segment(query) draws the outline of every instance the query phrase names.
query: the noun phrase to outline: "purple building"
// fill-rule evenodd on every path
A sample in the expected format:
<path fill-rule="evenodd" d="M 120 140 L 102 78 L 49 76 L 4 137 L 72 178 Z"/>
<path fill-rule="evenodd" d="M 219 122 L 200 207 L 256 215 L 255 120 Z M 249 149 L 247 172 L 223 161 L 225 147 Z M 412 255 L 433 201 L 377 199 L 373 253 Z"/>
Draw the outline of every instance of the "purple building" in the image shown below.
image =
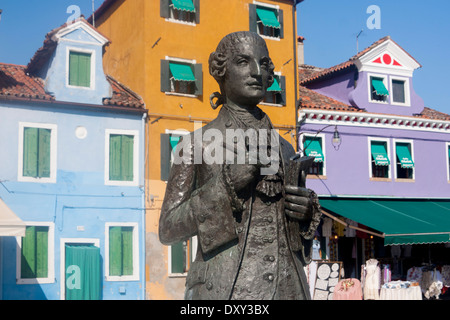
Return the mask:
<path fill-rule="evenodd" d="M 358 266 L 371 257 L 384 257 L 389 260 L 397 249 L 407 249 L 412 243 L 413 260 L 407 262 L 413 265 L 428 262 L 431 256 L 449 260 L 450 235 L 450 116 L 428 108 L 413 89 L 413 72 L 422 66 L 401 47 L 388 36 L 376 42 L 347 61 L 326 70 L 302 64 L 299 69 L 300 86 L 299 123 L 299 150 L 307 154 L 316 156 L 315 162 L 307 177 L 307 187 L 315 190 L 319 196 L 324 212 L 335 221 L 340 220 L 344 224 L 332 230 L 332 236 L 322 241 L 322 258 L 337 259 L 353 265 L 346 268 L 346 276 L 358 275 Z M 341 235 L 351 230 L 360 235 L 351 239 Z M 355 247 L 359 253 L 357 261 L 352 257 Z M 406 262 L 397 272 L 404 272 L 408 266 Z"/>

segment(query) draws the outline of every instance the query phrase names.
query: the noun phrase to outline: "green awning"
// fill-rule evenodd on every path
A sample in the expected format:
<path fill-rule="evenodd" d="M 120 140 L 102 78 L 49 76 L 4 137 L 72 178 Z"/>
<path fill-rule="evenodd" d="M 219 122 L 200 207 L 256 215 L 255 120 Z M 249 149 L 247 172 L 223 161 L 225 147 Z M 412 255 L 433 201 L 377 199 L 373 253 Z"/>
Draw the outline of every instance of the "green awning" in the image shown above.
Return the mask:
<path fill-rule="evenodd" d="M 194 74 L 190 65 L 170 62 L 172 63 L 169 63 L 169 67 L 173 78 L 177 81 L 194 81 L 196 80 Z"/>
<path fill-rule="evenodd" d="M 384 95 L 388 96 L 389 94 L 389 93 L 384 84 L 382 79 L 378 78 L 371 78 L 371 82 L 374 89 L 377 95 Z"/>
<path fill-rule="evenodd" d="M 176 147 L 179 142 L 180 138 L 180 136 L 175 136 L 171 135 L 170 138 L 169 138 L 172 151 L 173 152 L 174 152 Z"/>
<path fill-rule="evenodd" d="M 267 91 L 276 92 L 281 92 L 282 90 L 279 84 L 279 81 L 275 76 L 273 84 L 267 89 Z"/>
<path fill-rule="evenodd" d="M 256 12 L 260 20 L 264 26 L 269 27 L 275 28 L 279 28 L 281 27 L 278 19 L 276 14 L 273 10 L 266 8 L 262 8 L 258 7 L 257 9 L 256 7 Z"/>
<path fill-rule="evenodd" d="M 396 145 L 396 149 L 397 157 L 399 160 L 402 168 L 412 168 L 414 167 L 414 163 L 412 159 L 411 153 L 409 149 L 408 144 L 399 143 Z"/>
<path fill-rule="evenodd" d="M 310 156 L 315 157 L 314 162 L 322 162 L 324 161 L 324 157 L 321 145 L 319 138 L 306 138 L 304 144 L 304 149 L 307 156 Z"/>
<path fill-rule="evenodd" d="M 192 0 L 172 0 L 173 7 L 178 10 L 181 10 L 191 12 L 195 12 L 195 7 Z"/>
<path fill-rule="evenodd" d="M 437 200 L 421 199 L 379 199 L 357 198 L 324 198 L 320 197 L 320 204 L 325 211 L 336 214 L 352 220 L 383 233 L 385 245 L 419 244 L 431 243 L 445 243 L 450 242 L 450 199 Z"/>
<path fill-rule="evenodd" d="M 386 147 L 384 142 L 372 142 L 371 145 L 371 152 L 374 162 L 375 160 L 375 165 L 382 166 L 387 166 L 391 163 L 388 157 Z"/>

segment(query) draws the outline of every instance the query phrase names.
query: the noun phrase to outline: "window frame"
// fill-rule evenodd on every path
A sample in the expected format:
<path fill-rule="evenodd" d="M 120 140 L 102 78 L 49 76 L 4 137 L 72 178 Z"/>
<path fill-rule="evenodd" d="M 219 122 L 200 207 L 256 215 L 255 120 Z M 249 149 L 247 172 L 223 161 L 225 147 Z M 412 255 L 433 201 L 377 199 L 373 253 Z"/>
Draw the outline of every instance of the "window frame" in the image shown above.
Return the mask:
<path fill-rule="evenodd" d="M 398 182 L 415 182 L 415 174 L 416 170 L 415 169 L 414 148 L 414 141 L 409 139 L 394 139 L 393 142 L 393 149 L 395 161 L 394 171 L 395 181 Z M 400 178 L 398 177 L 398 173 L 397 166 L 399 161 L 397 155 L 397 143 L 408 144 L 409 144 L 411 154 L 411 158 L 414 164 L 414 167 L 410 169 L 412 169 L 412 178 Z"/>
<path fill-rule="evenodd" d="M 371 73 L 367 73 L 368 85 L 368 99 L 370 103 L 375 103 L 385 105 L 389 104 L 391 93 L 389 89 L 388 82 L 388 77 L 387 75 Z M 373 100 L 372 97 L 372 89 L 371 91 L 372 83 L 372 78 L 380 78 L 383 80 L 383 84 L 384 84 L 389 93 L 389 96 L 383 101 L 377 100 Z"/>
<path fill-rule="evenodd" d="M 140 276 L 139 249 L 139 224 L 136 222 L 106 222 L 105 225 L 105 255 L 104 259 L 105 267 L 104 273 L 106 281 L 136 281 L 140 280 Z M 110 265 L 110 256 L 109 245 L 110 241 L 109 236 L 109 232 L 111 227 L 133 227 L 133 233 L 132 237 L 133 241 L 133 274 L 131 275 L 116 276 L 110 275 L 109 267 Z"/>
<path fill-rule="evenodd" d="M 160 0 L 160 16 L 166 19 L 164 20 L 168 22 L 183 24 L 184 25 L 195 26 L 200 23 L 200 0 L 192 0 L 193 4 L 195 8 L 195 12 L 191 13 L 194 17 L 193 17 L 192 21 L 183 20 L 181 19 L 177 19 L 173 17 L 173 8 L 172 1 L 170 0 Z"/>
<path fill-rule="evenodd" d="M 186 271 L 183 273 L 176 273 L 172 272 L 172 245 L 168 246 L 168 276 L 171 277 L 186 277 L 192 263 L 194 262 L 198 248 L 198 241 L 197 236 L 195 236 L 190 238 L 187 240 L 187 247 L 190 254 L 186 254 Z"/>
<path fill-rule="evenodd" d="M 17 180 L 21 182 L 48 183 L 56 183 L 57 169 L 57 124 L 23 122 L 19 122 L 18 149 L 18 176 Z M 24 132 L 25 128 L 29 128 L 46 129 L 51 130 L 50 139 L 50 177 L 31 177 L 23 175 L 24 164 L 23 160 L 24 152 Z"/>
<path fill-rule="evenodd" d="M 253 3 L 249 3 L 249 13 L 250 11 L 249 20 L 249 30 L 254 32 L 261 36 L 262 38 L 266 39 L 279 41 L 284 38 L 284 22 L 283 11 L 279 5 L 274 5 L 253 0 Z M 261 34 L 260 29 L 258 23 L 258 17 L 256 11 L 257 7 L 267 8 L 268 9 L 277 11 L 277 19 L 280 24 L 280 28 L 278 36 L 274 36 L 263 34 Z"/>
<path fill-rule="evenodd" d="M 116 186 L 137 186 L 139 183 L 139 130 L 110 129 L 105 129 L 105 164 L 104 181 L 105 185 Z M 111 180 L 109 175 L 110 163 L 110 135 L 124 135 L 133 136 L 133 180 L 129 181 Z"/>
<path fill-rule="evenodd" d="M 394 76 L 391 75 L 389 78 L 390 88 L 390 104 L 393 105 L 400 106 L 404 106 L 408 107 L 411 106 L 410 97 L 410 85 L 409 78 L 404 77 Z M 405 102 L 403 103 L 394 101 L 393 86 L 393 81 L 402 81 L 404 84 L 404 88 Z"/>
<path fill-rule="evenodd" d="M 196 98 L 203 95 L 203 66 L 195 60 L 186 59 L 166 56 L 166 58 L 161 60 L 161 68 L 160 72 L 161 76 L 161 92 L 163 92 L 167 95 L 179 96 L 183 97 Z M 173 91 L 171 91 L 173 81 L 171 79 L 170 64 L 171 62 L 175 63 L 191 65 L 190 66 L 192 69 L 195 79 L 194 86 L 194 93 L 184 93 Z"/>
<path fill-rule="evenodd" d="M 391 181 L 392 179 L 392 161 L 391 152 L 390 139 L 386 138 L 372 137 L 368 137 L 368 155 L 369 179 L 372 181 Z M 388 170 L 388 177 L 375 177 L 373 176 L 372 167 L 372 162 L 374 161 L 372 155 L 372 142 L 382 142 L 386 143 L 386 150 L 388 158 L 390 162 L 391 163 L 387 166 Z"/>
<path fill-rule="evenodd" d="M 304 148 L 304 139 L 308 137 L 311 138 L 319 138 L 321 143 L 322 150 L 324 159 L 322 167 L 322 174 L 317 174 L 306 172 L 307 178 L 315 178 L 326 179 L 327 175 L 327 158 L 325 140 L 326 142 L 325 137 L 326 137 L 324 133 L 314 134 L 315 133 L 308 134 L 310 133 L 302 133 L 300 136 L 300 140 L 302 143 L 302 152 L 305 156 L 306 154 Z"/>
<path fill-rule="evenodd" d="M 271 93 L 267 92 L 265 97 L 263 101 L 259 104 L 264 105 L 278 107 L 283 107 L 287 105 L 286 100 L 286 81 L 285 76 L 281 75 L 281 72 L 275 72 L 274 75 L 277 79 L 281 89 L 281 91 L 276 93 Z M 266 100 L 268 94 L 272 94 L 276 96 L 279 95 L 281 96 L 277 98 L 281 99 L 281 103 L 266 102 L 265 100 Z"/>
<path fill-rule="evenodd" d="M 189 135 L 190 133 L 189 131 L 179 130 L 172 130 L 166 129 L 164 133 L 161 133 L 160 142 L 160 156 L 161 154 L 160 161 L 160 180 L 167 182 L 169 178 L 170 173 L 170 169 L 172 165 L 174 158 L 172 150 L 170 144 L 170 135 L 185 136 Z M 168 145 L 164 146 L 163 143 Z M 168 159 L 168 164 L 167 162 Z"/>
<path fill-rule="evenodd" d="M 16 237 L 16 284 L 22 285 L 33 284 L 40 284 L 55 283 L 55 265 L 54 234 L 54 223 L 50 222 L 24 221 L 25 225 L 28 227 L 34 226 L 39 227 L 48 227 L 47 250 L 48 259 L 47 264 L 47 277 L 37 278 L 22 278 L 21 275 L 22 240 L 23 238 L 19 236 Z"/>
<path fill-rule="evenodd" d="M 95 69 L 96 51 L 92 49 L 88 49 L 76 47 L 68 46 L 66 48 L 66 74 L 65 79 L 67 88 L 87 90 L 95 90 L 95 84 L 96 74 Z M 90 68 L 90 87 L 71 85 L 69 80 L 70 74 L 70 52 L 86 53 L 91 55 L 90 60 L 91 65 Z"/>

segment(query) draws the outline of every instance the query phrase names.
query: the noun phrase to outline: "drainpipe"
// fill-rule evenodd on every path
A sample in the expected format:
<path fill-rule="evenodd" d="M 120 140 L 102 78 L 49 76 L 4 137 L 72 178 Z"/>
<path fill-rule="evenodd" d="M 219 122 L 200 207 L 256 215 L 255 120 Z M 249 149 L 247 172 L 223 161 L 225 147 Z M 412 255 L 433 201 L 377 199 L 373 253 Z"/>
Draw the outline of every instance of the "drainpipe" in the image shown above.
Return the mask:
<path fill-rule="evenodd" d="M 141 142 L 141 149 L 143 153 L 143 164 L 144 168 L 143 173 L 143 192 L 144 196 L 142 198 L 141 204 L 141 208 L 143 208 L 141 212 L 141 229 L 139 233 L 141 238 L 143 239 L 142 245 L 143 249 L 143 257 L 139 259 L 140 265 L 139 276 L 143 284 L 141 288 L 141 294 L 142 300 L 146 300 L 146 278 L 145 276 L 146 258 L 146 199 L 145 195 L 147 190 L 146 179 L 147 163 L 146 163 L 148 151 L 146 147 L 146 142 L 148 138 L 146 129 L 147 127 L 147 111 L 142 116 L 142 125 L 141 130 L 143 138 Z"/>
<path fill-rule="evenodd" d="M 298 151 L 298 135 L 299 131 L 298 124 L 298 78 L 297 45 L 297 34 L 296 15 L 297 13 L 296 8 L 299 3 L 303 2 L 303 0 L 294 0 L 292 20 L 293 22 L 293 42 L 294 64 L 294 70 L 295 92 L 295 139 L 294 137 L 295 145 L 295 150 Z"/>

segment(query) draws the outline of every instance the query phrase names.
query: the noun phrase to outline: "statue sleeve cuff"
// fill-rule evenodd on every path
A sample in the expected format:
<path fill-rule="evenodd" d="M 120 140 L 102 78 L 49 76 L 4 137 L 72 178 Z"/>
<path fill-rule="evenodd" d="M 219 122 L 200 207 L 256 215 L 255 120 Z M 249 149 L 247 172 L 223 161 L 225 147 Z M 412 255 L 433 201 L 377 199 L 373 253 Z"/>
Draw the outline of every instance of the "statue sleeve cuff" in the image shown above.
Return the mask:
<path fill-rule="evenodd" d="M 320 206 L 317 194 L 314 191 L 310 190 L 311 192 L 311 196 L 313 207 L 313 214 L 312 219 L 309 223 L 304 225 L 300 223 L 300 233 L 303 238 L 307 240 L 310 240 L 314 238 L 315 234 L 316 231 L 320 223 L 320 222 L 322 215 Z"/>

